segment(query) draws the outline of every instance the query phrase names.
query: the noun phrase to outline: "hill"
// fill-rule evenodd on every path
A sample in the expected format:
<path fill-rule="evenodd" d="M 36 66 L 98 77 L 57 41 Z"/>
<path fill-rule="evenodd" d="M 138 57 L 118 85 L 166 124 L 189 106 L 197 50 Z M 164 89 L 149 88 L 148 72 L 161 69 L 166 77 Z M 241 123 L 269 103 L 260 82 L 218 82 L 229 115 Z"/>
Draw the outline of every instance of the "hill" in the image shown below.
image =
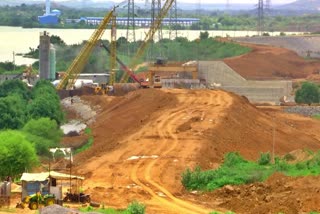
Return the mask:
<path fill-rule="evenodd" d="M 320 148 L 320 135 L 318 131 L 320 121 L 287 114 L 270 109 L 259 109 L 252 105 L 244 98 L 224 91 L 208 90 L 185 90 L 181 89 L 165 90 L 146 89 L 132 92 L 122 97 L 105 98 L 104 96 L 86 96 L 81 98 L 100 110 L 92 127 L 94 143 L 92 148 L 75 157 L 76 166 L 72 169 L 78 173 L 86 176 L 85 191 L 91 193 L 94 201 L 100 201 L 112 207 L 122 208 L 132 201 L 137 200 L 147 204 L 147 213 L 208 213 L 213 210 L 226 211 L 227 206 L 219 205 L 209 197 L 187 193 L 181 185 L 181 173 L 188 167 L 192 168 L 198 165 L 204 169 L 215 168 L 222 162 L 223 155 L 228 152 L 237 151 L 245 157 L 255 161 L 261 152 L 272 151 L 273 128 L 275 127 L 275 151 L 277 155 L 285 155 L 293 150 L 302 149 L 316 150 Z"/>

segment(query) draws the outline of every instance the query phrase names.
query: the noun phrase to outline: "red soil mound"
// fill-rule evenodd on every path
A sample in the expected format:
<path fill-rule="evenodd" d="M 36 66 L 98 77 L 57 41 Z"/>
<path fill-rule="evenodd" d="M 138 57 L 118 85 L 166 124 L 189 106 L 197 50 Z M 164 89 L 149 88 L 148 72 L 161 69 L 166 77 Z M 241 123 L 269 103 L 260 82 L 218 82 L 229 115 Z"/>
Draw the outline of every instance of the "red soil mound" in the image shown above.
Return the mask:
<path fill-rule="evenodd" d="M 253 49 L 250 53 L 237 57 L 225 59 L 224 62 L 245 78 L 250 79 L 288 79 L 305 78 L 309 75 L 319 72 L 320 60 L 309 61 L 311 60 L 306 60 L 299 56 L 293 51 L 282 48 L 261 45 L 247 44 L 242 44 Z"/>

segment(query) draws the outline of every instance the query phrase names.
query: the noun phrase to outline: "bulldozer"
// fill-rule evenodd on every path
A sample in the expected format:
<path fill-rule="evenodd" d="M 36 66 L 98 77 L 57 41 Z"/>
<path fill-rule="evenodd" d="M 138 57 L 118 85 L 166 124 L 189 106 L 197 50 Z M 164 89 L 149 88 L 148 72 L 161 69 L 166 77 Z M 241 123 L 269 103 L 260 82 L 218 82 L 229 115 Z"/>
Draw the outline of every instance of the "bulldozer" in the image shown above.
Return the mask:
<path fill-rule="evenodd" d="M 39 192 L 36 193 L 31 195 L 30 195 L 24 198 L 21 203 L 18 203 L 16 207 L 19 208 L 24 208 L 28 206 L 30 210 L 36 210 L 40 207 L 38 206 L 49 206 L 55 204 L 55 202 L 56 200 L 54 195 L 53 194 L 49 194 L 43 195 Z"/>

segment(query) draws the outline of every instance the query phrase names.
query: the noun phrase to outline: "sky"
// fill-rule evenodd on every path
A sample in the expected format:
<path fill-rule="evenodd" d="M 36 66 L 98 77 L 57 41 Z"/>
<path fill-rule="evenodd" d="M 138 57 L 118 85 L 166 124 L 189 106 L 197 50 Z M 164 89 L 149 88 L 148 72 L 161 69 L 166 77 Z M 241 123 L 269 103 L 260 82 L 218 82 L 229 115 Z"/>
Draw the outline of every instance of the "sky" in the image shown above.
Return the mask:
<path fill-rule="evenodd" d="M 198 2 L 205 3 L 209 3 L 213 4 L 215 3 L 220 4 L 224 4 L 228 1 L 226 0 L 177 0 L 177 2 L 194 3 L 200 3 Z M 257 0 L 229 0 L 230 4 L 242 4 L 240 3 L 247 4 L 255 4 L 259 1 Z M 271 0 L 271 4 L 285 4 L 290 3 L 296 1 L 294 0 Z M 121 2 L 124 0 L 95 0 L 93 1 L 102 2 L 112 1 L 117 2 Z M 145 0 L 136 0 L 136 2 L 145 2 Z M 57 2 L 60 1 L 66 1 L 64 0 L 52 0 Z M 151 0 L 149 0 L 150 3 Z M 77 0 L 80 1 L 82 0 Z"/>

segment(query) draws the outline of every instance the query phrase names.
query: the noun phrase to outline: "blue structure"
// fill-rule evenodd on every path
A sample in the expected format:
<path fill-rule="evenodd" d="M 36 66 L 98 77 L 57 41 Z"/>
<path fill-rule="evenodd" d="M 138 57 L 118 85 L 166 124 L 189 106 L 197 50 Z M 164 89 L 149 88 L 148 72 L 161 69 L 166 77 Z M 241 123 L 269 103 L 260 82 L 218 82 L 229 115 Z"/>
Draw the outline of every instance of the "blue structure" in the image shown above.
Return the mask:
<path fill-rule="evenodd" d="M 38 20 L 40 24 L 58 24 L 59 22 L 59 17 L 61 14 L 62 13 L 58 10 L 50 10 L 50 0 L 46 0 L 46 11 L 44 15 L 42 16 L 38 16 Z"/>
<path fill-rule="evenodd" d="M 55 14 L 50 14 L 48 15 L 38 16 L 38 20 L 40 24 L 58 24 L 59 22 L 59 17 Z"/>

